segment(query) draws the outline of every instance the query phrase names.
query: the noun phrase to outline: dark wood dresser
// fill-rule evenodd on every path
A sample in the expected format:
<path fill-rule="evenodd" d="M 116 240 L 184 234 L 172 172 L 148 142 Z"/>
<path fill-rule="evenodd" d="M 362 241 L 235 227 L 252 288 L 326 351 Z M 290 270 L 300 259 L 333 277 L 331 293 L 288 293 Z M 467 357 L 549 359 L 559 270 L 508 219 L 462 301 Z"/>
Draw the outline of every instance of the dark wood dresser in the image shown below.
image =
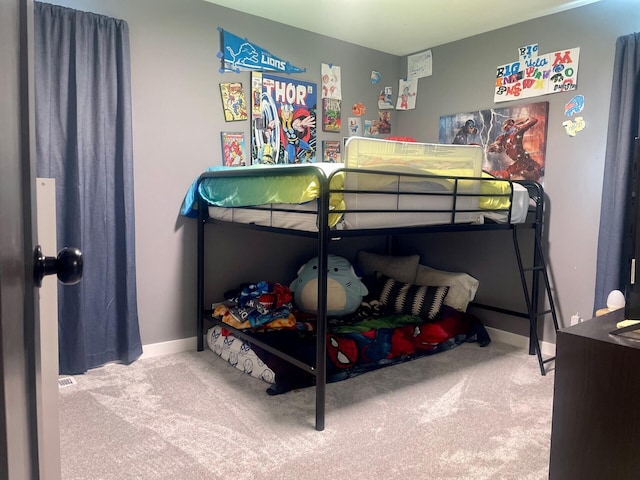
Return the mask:
<path fill-rule="evenodd" d="M 550 463 L 549 478 L 553 480 L 593 479 L 604 480 L 640 479 L 640 342 L 615 336 L 609 334 L 624 317 L 624 308 L 559 331 L 557 336 Z"/>

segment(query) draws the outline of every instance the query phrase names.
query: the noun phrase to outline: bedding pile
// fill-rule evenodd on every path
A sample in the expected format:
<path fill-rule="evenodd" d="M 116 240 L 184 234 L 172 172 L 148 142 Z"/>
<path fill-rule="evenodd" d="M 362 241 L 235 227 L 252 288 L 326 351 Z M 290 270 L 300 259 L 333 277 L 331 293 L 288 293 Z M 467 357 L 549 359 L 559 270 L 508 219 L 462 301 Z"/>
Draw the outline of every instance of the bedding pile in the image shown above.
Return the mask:
<path fill-rule="evenodd" d="M 445 272 L 420 265 L 418 255 L 392 257 L 361 251 L 358 255 L 358 267 L 369 290 L 358 309 L 351 314 L 327 317 L 327 382 L 340 381 L 379 368 L 448 350 L 466 342 L 476 342 L 481 346 L 487 346 L 491 340 L 486 330 L 478 318 L 466 312 L 467 304 L 474 298 L 479 282 L 466 273 Z M 234 328 L 253 332 L 261 341 L 310 365 L 315 364 L 315 315 L 298 310 L 291 302 L 291 293 L 285 285 L 267 282 L 258 282 L 227 293 L 225 302 L 215 306 L 213 316 Z M 223 327 L 215 326 L 207 332 L 207 342 L 210 348 L 233 366 L 271 384 L 267 392 L 274 395 L 315 384 L 315 377 L 261 348 L 238 338 Z"/>
<path fill-rule="evenodd" d="M 387 141 L 378 139 L 350 137 L 345 148 L 345 163 L 324 163 L 285 165 L 253 165 L 241 168 L 218 166 L 211 167 L 200 177 L 193 181 L 182 202 L 180 214 L 189 217 L 198 216 L 198 202 L 206 204 L 208 217 L 215 220 L 305 231 L 318 231 L 320 223 L 317 200 L 322 197 L 324 180 L 329 180 L 329 211 L 326 218 L 328 228 L 343 230 L 455 224 L 480 224 L 486 221 L 520 223 L 525 221 L 529 207 L 529 193 L 523 185 L 494 177 L 482 171 L 483 152 L 479 146 L 445 145 Z"/>

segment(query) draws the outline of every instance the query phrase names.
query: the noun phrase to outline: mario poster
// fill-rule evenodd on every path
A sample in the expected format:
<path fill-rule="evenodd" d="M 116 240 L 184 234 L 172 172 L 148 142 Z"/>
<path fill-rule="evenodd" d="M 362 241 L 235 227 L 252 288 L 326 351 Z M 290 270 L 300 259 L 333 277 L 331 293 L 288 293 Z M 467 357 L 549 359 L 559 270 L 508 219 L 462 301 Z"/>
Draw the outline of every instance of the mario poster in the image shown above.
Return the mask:
<path fill-rule="evenodd" d="M 317 88 L 316 84 L 287 77 L 279 77 L 260 72 L 252 72 L 252 145 L 251 152 L 253 164 L 291 164 L 316 162 L 316 130 Z"/>

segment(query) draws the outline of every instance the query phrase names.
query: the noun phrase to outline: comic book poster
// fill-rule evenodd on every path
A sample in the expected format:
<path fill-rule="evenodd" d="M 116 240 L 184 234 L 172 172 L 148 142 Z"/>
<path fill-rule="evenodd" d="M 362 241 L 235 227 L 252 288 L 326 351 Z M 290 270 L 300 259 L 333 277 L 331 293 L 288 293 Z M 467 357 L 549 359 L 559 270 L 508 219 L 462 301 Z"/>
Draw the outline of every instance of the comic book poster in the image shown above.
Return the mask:
<path fill-rule="evenodd" d="M 342 142 L 338 140 L 334 141 L 330 140 L 326 140 L 322 142 L 323 148 L 323 161 L 330 163 L 341 163 L 341 144 Z"/>
<path fill-rule="evenodd" d="M 226 166 L 244 166 L 248 164 L 247 160 L 244 136 L 244 132 L 221 132 L 221 142 L 223 165 Z"/>
<path fill-rule="evenodd" d="M 546 143 L 549 102 L 540 102 L 509 107 L 495 108 L 439 117 L 439 142 L 445 144 L 454 144 L 481 145 L 484 151 L 483 170 L 497 177 L 515 180 L 533 180 L 543 184 L 546 159 Z"/>
<path fill-rule="evenodd" d="M 341 100 L 329 98 L 322 98 L 322 130 L 328 132 L 340 132 L 341 124 Z"/>
<path fill-rule="evenodd" d="M 291 77 L 282 77 L 259 73 L 261 79 L 259 83 L 252 78 L 252 87 L 256 92 L 252 103 L 256 104 L 260 114 L 252 117 L 251 156 L 253 164 L 287 164 L 316 162 L 316 134 L 317 88 L 316 84 L 299 80 Z"/>
<path fill-rule="evenodd" d="M 378 133 L 383 134 L 391 134 L 391 112 L 382 110 L 378 112 Z"/>
<path fill-rule="evenodd" d="M 225 121 L 229 122 L 247 120 L 247 108 L 242 83 L 237 82 L 233 83 L 220 83 L 220 89 Z"/>

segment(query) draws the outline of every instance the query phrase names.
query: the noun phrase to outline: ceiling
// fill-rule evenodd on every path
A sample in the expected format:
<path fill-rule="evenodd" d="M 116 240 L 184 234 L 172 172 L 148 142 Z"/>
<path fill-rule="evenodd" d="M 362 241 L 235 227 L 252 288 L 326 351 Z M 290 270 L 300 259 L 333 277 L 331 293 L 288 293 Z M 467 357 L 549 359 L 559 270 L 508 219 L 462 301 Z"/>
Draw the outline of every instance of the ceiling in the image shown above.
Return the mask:
<path fill-rule="evenodd" d="M 452 0 L 254 0 L 204 0 L 212 3 L 312 32 L 328 36 L 354 44 L 401 56 L 532 19 L 585 5 L 600 0 L 536 0 L 532 1 L 496 0 L 466 1 Z"/>

